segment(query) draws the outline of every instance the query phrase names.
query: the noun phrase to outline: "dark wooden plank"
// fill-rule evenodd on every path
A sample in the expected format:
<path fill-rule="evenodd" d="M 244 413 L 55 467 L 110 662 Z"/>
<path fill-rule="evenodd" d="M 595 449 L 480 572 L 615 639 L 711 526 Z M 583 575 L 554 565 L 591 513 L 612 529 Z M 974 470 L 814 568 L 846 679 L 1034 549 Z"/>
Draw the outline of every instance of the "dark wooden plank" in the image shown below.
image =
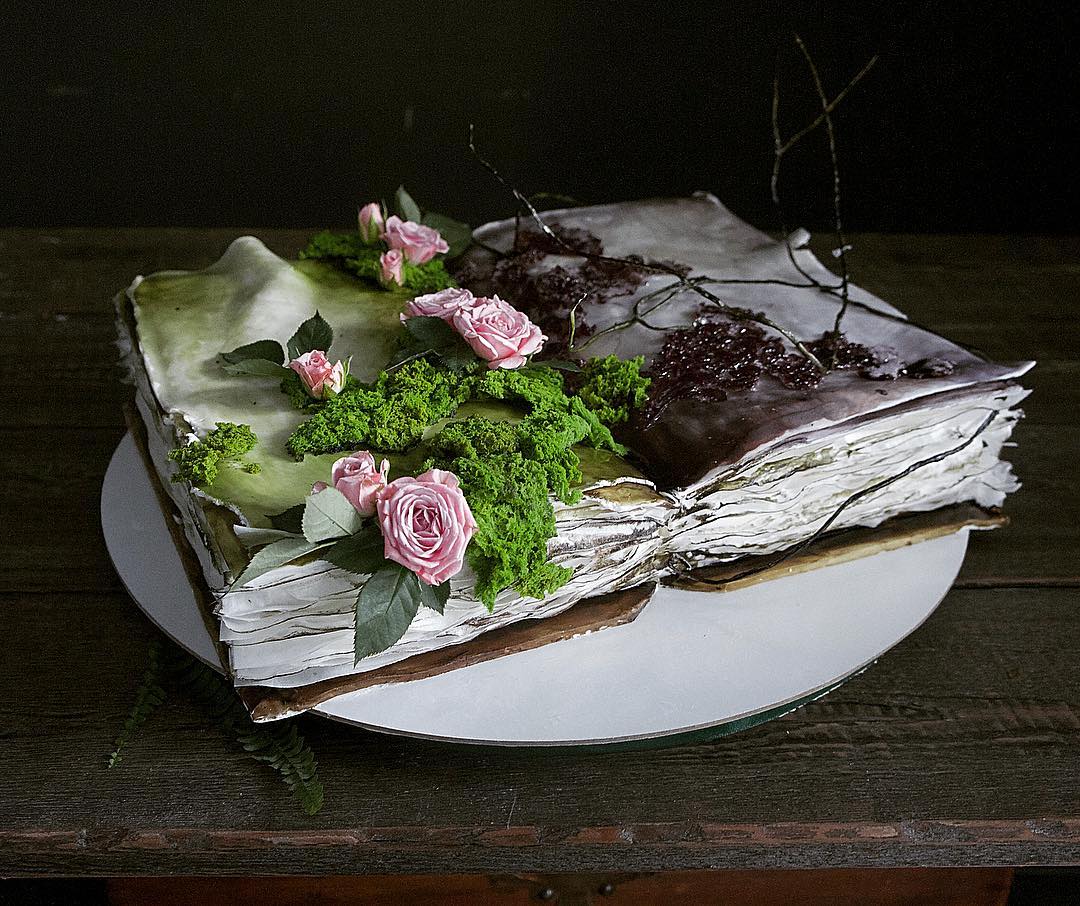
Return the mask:
<path fill-rule="evenodd" d="M 796 872 L 768 871 L 669 872 L 645 875 L 610 874 L 566 874 L 486 877 L 481 875 L 296 878 L 129 878 L 113 880 L 107 888 L 113 906 L 200 906 L 208 902 L 258 903 L 262 906 L 347 906 L 395 906 L 402 903 L 437 903 L 443 906 L 522 906 L 547 899 L 564 905 L 585 904 L 612 906 L 677 903 L 718 906 L 734 903 L 749 903 L 760 906 L 882 906 L 910 906 L 917 903 L 932 903 L 936 906 L 1006 906 L 1013 874 L 1011 869 L 852 869 Z"/>
<path fill-rule="evenodd" d="M 1075 589 L 955 590 L 928 624 L 870 669 L 821 701 L 758 729 L 703 745 L 614 753 L 478 749 L 379 736 L 311 717 L 300 724 L 319 756 L 328 802 L 319 817 L 306 819 L 269 773 L 245 760 L 196 708 L 179 700 L 151 721 L 115 770 L 103 763 L 135 683 L 150 630 L 121 595 L 4 597 L 8 654 L 0 667 L 5 696 L 0 706 L 6 770 L 0 778 L 0 873 L 287 872 L 363 872 L 619 870 L 769 866 L 1048 864 L 1080 860 L 1080 798 L 1075 769 L 1080 760 L 1080 630 Z"/>

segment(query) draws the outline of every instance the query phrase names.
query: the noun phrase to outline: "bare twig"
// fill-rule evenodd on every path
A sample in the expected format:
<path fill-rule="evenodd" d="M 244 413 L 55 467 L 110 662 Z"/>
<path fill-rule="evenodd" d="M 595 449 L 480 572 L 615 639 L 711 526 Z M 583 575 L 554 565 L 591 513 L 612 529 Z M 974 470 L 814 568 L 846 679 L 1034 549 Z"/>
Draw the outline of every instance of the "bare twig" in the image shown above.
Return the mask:
<path fill-rule="evenodd" d="M 863 77 L 869 73 L 879 60 L 879 54 L 874 54 L 863 67 L 841 90 L 832 100 L 826 103 L 821 113 L 810 123 L 779 146 L 779 153 L 783 155 L 792 149 L 796 144 L 822 124 L 826 117 L 834 111 L 838 105 Z"/>
<path fill-rule="evenodd" d="M 835 319 L 833 332 L 839 334 L 842 320 L 847 311 L 849 291 L 849 275 L 847 261 L 847 244 L 842 225 L 841 208 L 841 185 L 835 131 L 830 107 L 819 72 L 803 40 L 797 33 L 794 38 L 806 62 L 822 107 L 822 115 L 826 128 L 833 178 L 834 229 L 838 246 L 838 256 L 841 272 L 841 305 Z"/>
<path fill-rule="evenodd" d="M 823 109 L 814 120 L 785 140 L 782 136 L 779 121 L 779 52 L 774 72 L 772 106 L 772 127 L 774 143 L 774 157 L 770 181 L 771 195 L 784 236 L 789 260 L 802 277 L 820 290 L 829 291 L 825 285 L 803 268 L 797 260 L 789 240 L 789 231 L 779 192 L 779 181 L 783 157 L 804 138 L 824 123 L 829 135 L 829 144 L 834 176 L 834 209 L 836 230 L 839 240 L 841 275 L 840 292 L 841 306 L 834 324 L 834 331 L 839 331 L 840 323 L 848 305 L 848 274 L 840 212 L 840 185 L 835 136 L 831 114 L 852 89 L 870 72 L 879 60 L 879 54 L 874 54 L 831 101 L 827 98 L 817 69 L 802 39 L 797 34 L 793 36 L 808 65 Z"/>

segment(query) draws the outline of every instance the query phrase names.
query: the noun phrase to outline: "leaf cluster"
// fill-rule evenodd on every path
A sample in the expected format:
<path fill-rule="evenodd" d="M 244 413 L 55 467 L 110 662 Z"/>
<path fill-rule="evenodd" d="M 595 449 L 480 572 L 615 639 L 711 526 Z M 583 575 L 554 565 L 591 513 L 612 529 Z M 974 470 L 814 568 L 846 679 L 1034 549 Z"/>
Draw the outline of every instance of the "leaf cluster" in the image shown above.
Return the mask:
<path fill-rule="evenodd" d="M 322 808 L 324 789 L 318 777 L 316 757 L 292 721 L 278 721 L 268 724 L 257 724 L 253 722 L 228 681 L 203 663 L 174 647 L 155 639 L 150 643 L 147 667 L 136 693 L 132 709 L 122 728 L 108 762 L 109 769 L 119 763 L 121 754 L 152 713 L 166 701 L 165 683 L 198 701 L 251 758 L 267 764 L 275 771 L 308 815 L 314 815 Z"/>
<path fill-rule="evenodd" d="M 238 586 L 248 585 L 270 570 L 314 554 L 364 580 L 355 603 L 354 657 L 356 661 L 389 648 L 403 636 L 421 606 L 426 606 L 441 614 L 449 595 L 449 582 L 434 587 L 426 584 L 408 569 L 385 558 L 383 538 L 376 523 L 361 515 L 342 493 L 329 487 L 307 497 L 303 503 L 269 518 L 281 537 L 258 550 L 236 582 Z"/>

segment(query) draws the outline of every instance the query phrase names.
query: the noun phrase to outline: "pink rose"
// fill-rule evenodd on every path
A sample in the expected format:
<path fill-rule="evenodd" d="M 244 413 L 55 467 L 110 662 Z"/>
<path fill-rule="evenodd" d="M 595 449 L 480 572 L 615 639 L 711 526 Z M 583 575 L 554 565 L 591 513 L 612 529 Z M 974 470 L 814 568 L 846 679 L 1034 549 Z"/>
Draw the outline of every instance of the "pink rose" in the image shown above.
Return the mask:
<path fill-rule="evenodd" d="M 363 243 L 370 245 L 378 241 L 383 236 L 384 224 L 381 206 L 376 202 L 372 202 L 365 205 L 359 210 L 358 217 L 359 232 Z"/>
<path fill-rule="evenodd" d="M 358 451 L 335 461 L 331 471 L 331 485 L 345 496 L 361 515 L 371 515 L 375 514 L 377 494 L 386 486 L 390 463 L 384 458 L 377 469 L 373 455 L 367 451 Z M 316 482 L 312 489 L 315 493 L 328 487 L 322 482 Z"/>
<path fill-rule="evenodd" d="M 429 261 L 437 254 L 447 252 L 449 247 L 437 230 L 411 221 L 403 221 L 395 214 L 386 219 L 384 237 L 390 249 L 401 250 L 411 264 L 421 265 Z"/>
<path fill-rule="evenodd" d="M 476 298 L 471 306 L 458 308 L 453 314 L 451 323 L 478 356 L 488 362 L 489 368 L 517 368 L 526 363 L 526 357 L 540 350 L 546 338 L 539 329 L 526 315 L 498 297 Z"/>
<path fill-rule="evenodd" d="M 345 385 L 348 374 L 348 366 L 339 360 L 331 366 L 323 351 L 312 350 L 291 361 L 288 367 L 298 374 L 307 393 L 314 399 L 323 399 L 329 393 L 340 393 Z"/>
<path fill-rule="evenodd" d="M 469 290 L 461 288 L 448 288 L 435 293 L 418 296 L 406 304 L 405 312 L 400 316 L 403 322 L 412 317 L 437 317 L 449 322 L 457 309 L 472 305 L 475 298 Z"/>
<path fill-rule="evenodd" d="M 430 585 L 439 585 L 461 570 L 466 548 L 477 527 L 468 504 L 453 473 L 437 469 L 432 469 L 417 477 L 403 477 L 392 482 L 381 491 L 377 499 L 377 514 L 384 540 L 384 556 L 415 572 L 421 580 Z"/>
<path fill-rule="evenodd" d="M 380 263 L 381 269 L 380 280 L 385 287 L 394 284 L 400 286 L 403 282 L 402 269 L 405 258 L 401 250 L 392 249 L 380 255 Z"/>

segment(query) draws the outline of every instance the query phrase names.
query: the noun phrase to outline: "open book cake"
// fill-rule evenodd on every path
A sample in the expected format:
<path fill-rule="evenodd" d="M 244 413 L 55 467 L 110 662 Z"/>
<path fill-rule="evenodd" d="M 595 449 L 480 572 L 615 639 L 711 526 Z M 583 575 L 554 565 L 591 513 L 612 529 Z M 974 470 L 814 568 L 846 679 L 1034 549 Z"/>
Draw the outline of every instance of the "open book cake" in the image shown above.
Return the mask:
<path fill-rule="evenodd" d="M 447 218 L 421 214 L 404 195 L 399 216 L 368 204 L 354 232 L 315 236 L 299 260 L 284 260 L 251 236 L 238 239 L 205 271 L 167 271 L 140 278 L 116 301 L 124 363 L 135 386 L 133 427 L 238 688 L 256 719 L 285 717 L 353 688 L 415 678 L 632 620 L 661 581 L 708 589 L 776 575 L 787 555 L 802 568 L 946 530 L 997 524 L 996 509 L 1017 483 L 1000 455 L 1026 393 L 1016 382 L 1031 363 L 997 366 L 914 324 L 880 298 L 842 283 L 804 248 L 805 236 L 776 241 L 737 219 L 710 195 L 579 208 L 491 224 L 469 234 Z"/>

